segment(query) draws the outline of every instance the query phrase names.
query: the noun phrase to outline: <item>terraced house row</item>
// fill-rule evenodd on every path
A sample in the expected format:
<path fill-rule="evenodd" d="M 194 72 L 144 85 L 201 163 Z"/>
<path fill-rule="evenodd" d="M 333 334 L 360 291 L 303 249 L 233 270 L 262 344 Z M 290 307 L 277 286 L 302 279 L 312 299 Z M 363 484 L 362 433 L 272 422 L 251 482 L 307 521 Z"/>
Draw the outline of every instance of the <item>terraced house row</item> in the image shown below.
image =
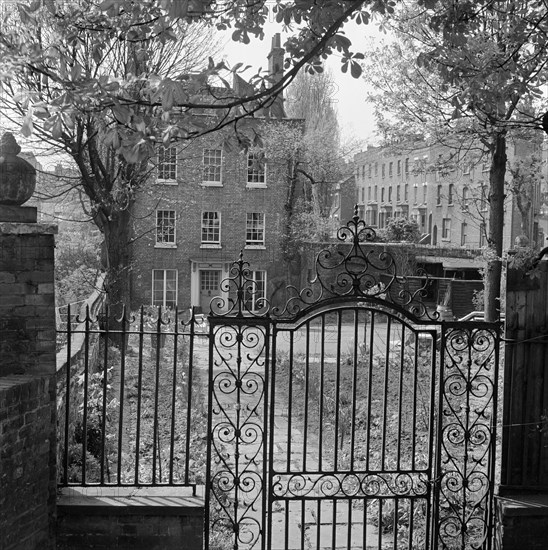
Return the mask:
<path fill-rule="evenodd" d="M 374 227 L 384 228 L 391 217 L 409 217 L 417 221 L 423 236 L 423 243 L 448 247 L 480 248 L 486 244 L 488 221 L 488 205 L 489 159 L 488 154 L 465 154 L 457 149 L 439 145 L 427 146 L 419 141 L 398 149 L 386 147 L 370 147 L 354 157 L 359 208 L 367 223 Z M 521 218 L 514 195 L 507 193 L 505 213 L 505 249 L 510 248 L 521 231 Z M 542 242 L 544 237 L 539 234 L 538 218 L 541 198 L 540 186 L 534 191 L 530 232 L 534 240 Z M 531 144 L 516 141 L 509 148 L 508 161 L 510 166 L 517 160 L 531 154 Z M 508 169 L 506 178 L 511 179 L 511 174 Z"/>

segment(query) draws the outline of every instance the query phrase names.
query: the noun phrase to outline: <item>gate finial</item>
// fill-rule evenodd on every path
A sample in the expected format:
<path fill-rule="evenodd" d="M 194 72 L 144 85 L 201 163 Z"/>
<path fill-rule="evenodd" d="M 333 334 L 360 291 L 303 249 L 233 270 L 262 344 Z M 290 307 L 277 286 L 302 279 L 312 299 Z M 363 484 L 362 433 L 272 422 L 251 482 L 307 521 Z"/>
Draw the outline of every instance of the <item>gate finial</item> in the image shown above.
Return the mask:
<path fill-rule="evenodd" d="M 214 298 L 211 302 L 211 314 L 215 316 L 234 315 L 240 317 L 254 316 L 255 317 L 264 317 L 270 310 L 270 305 L 264 294 L 264 289 L 261 288 L 259 281 L 255 280 L 249 262 L 244 260 L 243 250 L 241 250 L 237 260 L 232 263 L 229 272 L 229 276 L 222 281 L 220 285 L 220 291 L 229 295 L 226 299 L 220 296 Z"/>

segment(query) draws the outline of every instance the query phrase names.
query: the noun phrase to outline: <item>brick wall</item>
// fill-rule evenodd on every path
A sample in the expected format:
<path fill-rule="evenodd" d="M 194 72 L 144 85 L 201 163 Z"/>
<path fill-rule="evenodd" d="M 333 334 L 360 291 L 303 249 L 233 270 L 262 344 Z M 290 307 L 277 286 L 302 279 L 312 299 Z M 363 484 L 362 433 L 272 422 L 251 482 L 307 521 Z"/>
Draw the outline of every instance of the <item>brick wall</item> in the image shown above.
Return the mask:
<path fill-rule="evenodd" d="M 14 375 L 0 378 L 0 546 L 1 550 L 22 549 L 44 549 L 53 548 L 50 527 L 50 522 L 55 500 L 55 480 L 51 478 L 51 464 L 54 459 L 54 441 L 51 428 L 54 417 L 54 388 L 51 377 L 36 378 L 25 375 Z"/>
<path fill-rule="evenodd" d="M 54 227 L 35 224 L 0 223 L 0 329 L 2 336 L 0 343 L 0 376 L 12 374 L 50 374 L 55 372 L 55 350 L 54 279 L 53 265 L 54 261 Z"/>
<path fill-rule="evenodd" d="M 126 550 L 203 550 L 203 522 L 204 516 L 203 499 L 189 495 L 189 489 L 181 488 L 91 487 L 89 488 L 65 488 L 59 499 L 58 514 L 57 550 L 84 550 L 88 548 Z"/>
<path fill-rule="evenodd" d="M 30 223 L 0 223 L 0 550 L 55 548 L 54 531 L 56 480 L 55 460 L 56 442 L 55 419 L 55 329 L 53 260 L 55 227 Z"/>
<path fill-rule="evenodd" d="M 548 545 L 548 496 L 541 494 L 522 494 L 507 498 L 498 496 L 496 503 L 495 544 L 496 550 L 545 550 Z"/>

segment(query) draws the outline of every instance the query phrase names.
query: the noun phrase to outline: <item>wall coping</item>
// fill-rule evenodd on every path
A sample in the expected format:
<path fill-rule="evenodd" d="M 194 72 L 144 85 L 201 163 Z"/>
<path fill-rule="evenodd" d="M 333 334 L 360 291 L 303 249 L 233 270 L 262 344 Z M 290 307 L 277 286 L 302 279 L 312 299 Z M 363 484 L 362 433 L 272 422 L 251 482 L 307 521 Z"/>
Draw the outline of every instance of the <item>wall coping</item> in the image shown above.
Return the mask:
<path fill-rule="evenodd" d="M 0 234 L 5 235 L 55 235 L 58 233 L 58 229 L 57 225 L 52 224 L 30 223 L 0 222 Z"/>
<path fill-rule="evenodd" d="M 502 515 L 506 517 L 527 516 L 527 517 L 536 516 L 548 516 L 548 493 L 546 494 L 516 494 L 511 497 L 503 496 L 497 496 L 495 497 L 501 509 Z"/>
<path fill-rule="evenodd" d="M 13 374 L 0 377 L 0 392 L 18 386 L 30 383 L 37 379 L 42 378 L 42 375 L 20 374 L 21 375 Z"/>
<path fill-rule="evenodd" d="M 145 487 L 93 486 L 91 487 L 64 487 L 58 490 L 57 507 L 59 511 L 65 514 L 77 515 L 81 514 L 110 515 L 201 515 L 204 507 L 204 495 L 193 495 L 193 487 Z"/>
<path fill-rule="evenodd" d="M 85 320 L 72 329 L 71 354 L 70 359 L 68 356 L 68 342 L 56 353 L 56 371 L 58 375 L 66 367 L 68 363 L 72 364 L 74 360 L 82 350 L 85 340 Z M 85 318 L 87 308 L 89 308 L 89 312 L 92 317 L 97 315 L 104 302 L 105 297 L 104 284 L 106 277 L 106 273 L 101 273 L 94 284 L 96 288 L 89 298 L 83 302 L 78 314 L 81 319 Z"/>
<path fill-rule="evenodd" d="M 0 376 L 0 395 L 5 396 L 9 399 L 18 399 L 22 389 L 29 386 L 36 385 L 41 386 L 42 391 L 46 389 L 52 376 L 51 374 L 38 373 L 34 374 L 9 374 L 4 376 Z"/>

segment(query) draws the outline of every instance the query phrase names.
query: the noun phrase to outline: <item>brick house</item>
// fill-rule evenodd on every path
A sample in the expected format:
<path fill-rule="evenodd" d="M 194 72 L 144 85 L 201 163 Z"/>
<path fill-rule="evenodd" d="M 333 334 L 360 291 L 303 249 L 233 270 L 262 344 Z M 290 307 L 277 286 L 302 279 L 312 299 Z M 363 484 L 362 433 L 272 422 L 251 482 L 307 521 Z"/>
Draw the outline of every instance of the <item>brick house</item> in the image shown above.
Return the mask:
<path fill-rule="evenodd" d="M 267 157 L 261 148 L 253 147 L 245 150 L 235 145 L 233 129 L 224 129 L 187 143 L 159 148 L 150 183 L 143 187 L 136 198 L 134 209 L 134 242 L 132 246 L 133 262 L 131 276 L 132 307 L 148 304 L 184 308 L 195 306 L 209 312 L 211 298 L 219 295 L 219 285 L 229 274 L 231 264 L 243 251 L 244 259 L 250 264 L 251 276 L 255 282 L 253 296 L 248 296 L 251 309 L 256 307 L 257 299 L 274 294 L 288 283 L 281 249 L 281 242 L 285 224 L 285 209 L 290 181 L 288 163 Z M 286 124 L 302 126 L 302 122 L 288 119 L 275 120 L 264 116 L 238 122 L 239 131 L 253 135 L 268 132 L 270 125 Z M 277 76 L 283 64 L 283 51 L 279 46 L 279 36 L 275 36 L 269 60 L 270 75 Z M 235 82 L 235 90 L 243 85 L 240 79 Z M 279 110 L 281 102 L 273 106 Z"/>
<path fill-rule="evenodd" d="M 219 283 L 228 276 L 231 264 L 243 250 L 245 260 L 249 262 L 252 276 L 256 282 L 257 294 L 254 299 L 273 294 L 276 285 L 283 283 L 285 273 L 280 245 L 284 226 L 284 205 L 287 198 L 288 175 L 286 167 L 262 158 L 260 153 L 223 147 L 221 135 L 194 141 L 186 148 L 172 147 L 160 150 L 155 180 L 139 193 L 134 209 L 136 239 L 133 246 L 132 289 L 133 305 L 147 304 L 183 307 L 198 306 L 207 311 L 212 297 L 218 295 Z M 260 126 L 264 121 L 249 121 L 249 125 Z"/>

